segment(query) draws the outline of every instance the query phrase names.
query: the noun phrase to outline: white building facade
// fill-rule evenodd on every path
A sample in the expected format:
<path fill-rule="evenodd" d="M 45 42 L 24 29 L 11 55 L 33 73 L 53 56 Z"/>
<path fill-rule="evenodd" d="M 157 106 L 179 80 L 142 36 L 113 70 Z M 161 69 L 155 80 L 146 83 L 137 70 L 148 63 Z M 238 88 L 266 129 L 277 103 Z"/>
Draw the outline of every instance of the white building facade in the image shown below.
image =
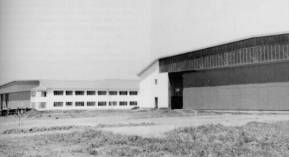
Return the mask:
<path fill-rule="evenodd" d="M 137 75 L 140 77 L 140 86 L 139 84 L 140 90 L 140 108 L 168 108 L 169 106 L 169 86 L 168 73 L 160 73 L 159 70 L 159 61 L 157 60 L 152 63 Z"/>
<path fill-rule="evenodd" d="M 51 110 L 114 110 L 112 109 L 120 110 L 131 109 L 139 106 L 139 96 L 138 81 L 120 80 L 91 81 L 47 81 L 41 80 L 39 81 L 35 81 L 33 86 L 32 84 L 29 88 L 20 88 L 27 82 L 23 81 L 19 84 L 16 80 L 16 83 L 13 83 L 6 87 L 2 87 L 2 91 L 0 94 L 2 95 L 1 102 L 1 109 L 15 109 L 20 107 L 16 104 L 22 104 L 21 108 L 32 108 L 40 111 Z M 14 98 L 11 97 L 11 95 L 19 95 Z M 25 92 L 26 94 L 25 98 L 22 96 Z M 27 96 L 27 92 L 30 92 L 31 94 Z"/>
<path fill-rule="evenodd" d="M 134 107 L 138 106 L 138 90 L 108 90 L 86 89 L 49 89 L 47 90 L 40 90 L 32 91 L 31 98 L 31 102 L 32 108 L 39 110 L 86 110 L 105 109 L 103 110 L 112 109 L 130 109 Z"/>

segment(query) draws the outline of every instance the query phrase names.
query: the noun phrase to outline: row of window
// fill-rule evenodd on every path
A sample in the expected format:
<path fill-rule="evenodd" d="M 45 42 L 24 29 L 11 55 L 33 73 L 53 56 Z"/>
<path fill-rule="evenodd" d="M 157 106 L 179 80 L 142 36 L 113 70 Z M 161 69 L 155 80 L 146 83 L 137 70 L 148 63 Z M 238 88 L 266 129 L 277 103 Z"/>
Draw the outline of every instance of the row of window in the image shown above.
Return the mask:
<path fill-rule="evenodd" d="M 85 91 L 79 90 L 75 91 L 67 90 L 69 91 L 56 90 L 52 92 L 54 93 L 53 94 L 57 96 L 60 95 L 73 95 L 73 93 L 76 95 L 97 95 L 95 94 L 100 95 L 108 95 L 106 94 L 113 95 L 129 95 L 127 94 L 132 95 L 136 95 L 139 93 L 136 91 L 108 91 Z"/>
<path fill-rule="evenodd" d="M 138 91 L 96 91 L 98 92 L 94 91 L 85 91 L 79 90 L 75 91 L 69 90 L 65 91 L 59 90 L 55 90 L 54 92 L 53 90 L 53 95 L 58 96 L 65 95 L 69 96 L 73 95 L 73 94 L 78 96 L 83 95 L 97 95 L 95 94 L 100 95 L 108 95 L 106 94 L 113 95 L 138 95 Z M 46 91 L 42 91 L 41 93 L 41 97 L 45 97 L 47 96 L 47 92 Z M 31 96 L 34 97 L 36 96 L 36 92 L 31 92 Z"/>
<path fill-rule="evenodd" d="M 74 105 L 79 107 L 84 106 L 85 106 L 86 103 L 86 106 L 96 106 L 97 103 L 97 106 L 117 106 L 118 103 L 120 107 L 121 106 L 126 106 L 128 105 L 133 106 L 137 106 L 137 101 L 128 101 L 130 102 L 124 101 L 120 101 L 119 103 L 116 101 L 110 101 L 108 102 L 104 101 L 100 101 L 96 103 L 95 101 L 86 101 L 88 102 L 80 101 L 76 101 L 74 104 Z M 73 106 L 73 103 L 74 102 L 54 102 L 53 105 L 55 107 L 63 107 L 64 105 L 70 107 L 68 106 Z M 46 106 L 46 104 L 47 103 L 44 102 L 40 103 L 40 107 L 42 103 L 45 103 Z"/>

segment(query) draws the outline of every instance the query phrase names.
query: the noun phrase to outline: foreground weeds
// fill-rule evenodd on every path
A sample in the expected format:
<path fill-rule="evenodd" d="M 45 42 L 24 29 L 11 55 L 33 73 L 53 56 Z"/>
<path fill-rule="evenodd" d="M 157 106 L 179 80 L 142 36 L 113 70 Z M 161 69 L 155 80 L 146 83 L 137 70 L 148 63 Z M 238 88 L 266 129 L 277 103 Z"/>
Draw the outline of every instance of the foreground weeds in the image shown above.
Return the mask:
<path fill-rule="evenodd" d="M 222 125 L 206 125 L 198 127 L 192 127 L 182 128 L 171 131 L 166 134 L 165 138 L 145 138 L 138 136 L 128 136 L 93 130 L 86 130 L 82 132 L 65 133 L 61 133 L 46 135 L 38 135 L 30 137 L 24 137 L 16 139 L 8 139 L 0 141 L 0 155 L 9 156 L 111 156 L 115 157 L 122 156 L 129 156 L 148 157 L 146 156 L 158 157 L 162 156 L 171 157 L 175 156 L 186 157 L 190 156 L 197 157 L 289 157 L 289 122 L 281 122 L 274 124 L 259 123 L 253 122 L 241 127 L 226 127 Z"/>

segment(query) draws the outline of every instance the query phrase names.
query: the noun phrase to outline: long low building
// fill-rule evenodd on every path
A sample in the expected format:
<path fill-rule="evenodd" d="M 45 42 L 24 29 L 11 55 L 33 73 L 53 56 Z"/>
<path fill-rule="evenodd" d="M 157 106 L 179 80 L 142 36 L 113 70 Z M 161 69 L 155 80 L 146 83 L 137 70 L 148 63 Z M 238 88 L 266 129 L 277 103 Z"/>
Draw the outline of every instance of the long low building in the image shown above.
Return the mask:
<path fill-rule="evenodd" d="M 289 110 L 289 34 L 281 34 L 277 35 L 256 37 L 216 46 L 158 59 L 153 62 L 138 74 L 141 78 L 140 85 L 141 96 L 140 99 L 140 106 L 146 108 L 164 108 L 179 109 L 210 110 Z"/>
<path fill-rule="evenodd" d="M 33 108 L 37 110 L 87 110 L 104 109 L 102 110 L 111 109 L 130 109 L 138 106 L 139 100 L 139 96 L 138 81 L 130 80 L 112 80 L 90 81 L 62 81 L 40 80 L 30 80 L 26 81 L 14 81 L 0 86 L 0 110 L 8 110 L 22 108 Z"/>

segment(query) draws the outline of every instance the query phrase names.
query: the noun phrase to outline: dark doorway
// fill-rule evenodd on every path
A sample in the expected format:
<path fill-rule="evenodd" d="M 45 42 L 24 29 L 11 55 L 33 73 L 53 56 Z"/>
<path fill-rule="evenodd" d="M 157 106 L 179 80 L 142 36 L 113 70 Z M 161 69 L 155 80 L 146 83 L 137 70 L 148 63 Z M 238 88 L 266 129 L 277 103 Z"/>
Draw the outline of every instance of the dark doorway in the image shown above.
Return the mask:
<path fill-rule="evenodd" d="M 170 103 L 171 109 L 182 109 L 183 107 L 183 74 L 181 73 L 169 73 L 170 89 Z"/>
<path fill-rule="evenodd" d="M 155 109 L 158 109 L 158 97 L 155 97 Z"/>

